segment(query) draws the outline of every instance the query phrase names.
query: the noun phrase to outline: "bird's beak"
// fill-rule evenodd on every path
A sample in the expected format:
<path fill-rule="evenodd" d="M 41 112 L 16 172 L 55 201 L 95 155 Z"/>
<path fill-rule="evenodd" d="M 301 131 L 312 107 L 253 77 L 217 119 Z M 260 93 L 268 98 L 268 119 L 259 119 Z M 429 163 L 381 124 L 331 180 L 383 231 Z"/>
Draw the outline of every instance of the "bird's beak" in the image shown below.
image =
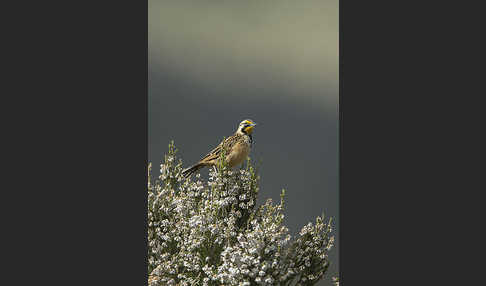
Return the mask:
<path fill-rule="evenodd" d="M 257 124 L 258 123 L 253 123 L 249 125 L 253 127 L 256 126 Z"/>

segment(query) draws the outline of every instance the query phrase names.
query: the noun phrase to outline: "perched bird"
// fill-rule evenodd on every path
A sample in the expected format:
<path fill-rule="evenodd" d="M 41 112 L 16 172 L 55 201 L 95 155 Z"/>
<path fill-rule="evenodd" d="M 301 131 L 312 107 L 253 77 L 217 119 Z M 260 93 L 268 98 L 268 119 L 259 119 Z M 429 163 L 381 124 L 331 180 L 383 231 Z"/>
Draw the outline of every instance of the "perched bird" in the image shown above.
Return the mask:
<path fill-rule="evenodd" d="M 256 124 L 251 120 L 246 119 L 240 123 L 235 133 L 221 142 L 221 143 L 198 162 L 192 166 L 182 171 L 182 173 L 186 178 L 203 167 L 208 166 L 217 166 L 219 162 L 219 158 L 224 147 L 226 161 L 229 167 L 232 168 L 244 162 L 250 151 L 252 143 L 252 135 L 253 129 Z"/>

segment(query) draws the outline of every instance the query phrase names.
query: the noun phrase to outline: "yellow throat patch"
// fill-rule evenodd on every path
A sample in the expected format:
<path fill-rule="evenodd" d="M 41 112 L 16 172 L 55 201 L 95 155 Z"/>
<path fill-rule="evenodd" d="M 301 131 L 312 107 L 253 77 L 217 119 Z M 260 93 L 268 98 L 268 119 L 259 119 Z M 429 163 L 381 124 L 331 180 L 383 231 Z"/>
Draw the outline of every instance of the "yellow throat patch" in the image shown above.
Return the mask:
<path fill-rule="evenodd" d="M 253 130 L 254 126 L 248 126 L 244 128 L 244 130 L 247 134 L 251 134 Z"/>

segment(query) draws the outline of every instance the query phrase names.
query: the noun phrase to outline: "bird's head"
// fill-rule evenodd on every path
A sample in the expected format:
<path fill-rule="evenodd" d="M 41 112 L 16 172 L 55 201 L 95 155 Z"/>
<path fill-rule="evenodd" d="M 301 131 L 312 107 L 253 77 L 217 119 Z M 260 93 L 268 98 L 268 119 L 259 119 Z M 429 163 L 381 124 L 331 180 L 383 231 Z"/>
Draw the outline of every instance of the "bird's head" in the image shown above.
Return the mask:
<path fill-rule="evenodd" d="M 253 131 L 254 126 L 258 125 L 257 124 L 251 120 L 247 119 L 241 122 L 238 127 L 237 132 L 238 133 L 242 134 L 246 134 L 250 135 Z"/>

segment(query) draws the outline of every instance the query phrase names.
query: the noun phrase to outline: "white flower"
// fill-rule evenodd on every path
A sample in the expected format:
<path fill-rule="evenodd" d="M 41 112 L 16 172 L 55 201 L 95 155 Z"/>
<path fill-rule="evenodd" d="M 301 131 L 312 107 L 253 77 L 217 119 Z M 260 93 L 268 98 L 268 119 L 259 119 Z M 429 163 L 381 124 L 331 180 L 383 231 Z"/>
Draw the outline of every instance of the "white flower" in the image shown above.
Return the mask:
<path fill-rule="evenodd" d="M 331 224 L 319 217 L 314 224 L 310 223 L 302 228 L 296 240 L 292 241 L 287 228 L 281 223 L 283 219 L 283 205 L 274 205 L 270 199 L 261 207 L 255 207 L 258 190 L 258 176 L 253 173 L 253 169 L 234 171 L 226 169 L 221 172 L 210 169 L 208 182 L 199 181 L 200 174 L 196 174 L 196 181 L 184 179 L 181 174 L 182 166 L 176 163 L 175 149 L 172 144 L 165 164 L 161 164 L 161 175 L 156 183 L 148 185 L 148 258 L 149 270 L 152 277 L 158 277 L 158 281 L 164 285 L 208 285 L 212 282 L 225 285 L 245 285 L 260 284 L 265 285 L 286 284 L 299 275 L 300 271 L 305 270 L 307 274 L 301 280 L 308 279 L 313 281 L 322 276 L 328 264 L 328 251 L 333 247 L 334 237 L 330 236 Z"/>

